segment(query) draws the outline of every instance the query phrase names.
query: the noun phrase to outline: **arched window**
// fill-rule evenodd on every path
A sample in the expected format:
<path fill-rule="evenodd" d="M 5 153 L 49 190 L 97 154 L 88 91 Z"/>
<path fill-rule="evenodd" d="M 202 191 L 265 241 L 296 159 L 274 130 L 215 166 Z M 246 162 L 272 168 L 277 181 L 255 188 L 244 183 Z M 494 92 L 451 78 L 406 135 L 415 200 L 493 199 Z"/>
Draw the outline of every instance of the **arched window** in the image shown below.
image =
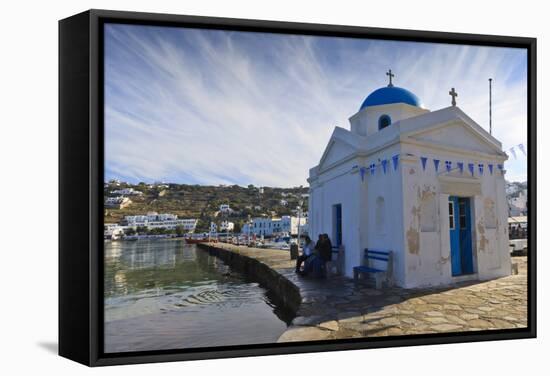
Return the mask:
<path fill-rule="evenodd" d="M 380 130 L 390 125 L 391 123 L 391 118 L 387 115 L 382 115 L 379 119 L 379 124 L 378 126 L 379 130 Z"/>

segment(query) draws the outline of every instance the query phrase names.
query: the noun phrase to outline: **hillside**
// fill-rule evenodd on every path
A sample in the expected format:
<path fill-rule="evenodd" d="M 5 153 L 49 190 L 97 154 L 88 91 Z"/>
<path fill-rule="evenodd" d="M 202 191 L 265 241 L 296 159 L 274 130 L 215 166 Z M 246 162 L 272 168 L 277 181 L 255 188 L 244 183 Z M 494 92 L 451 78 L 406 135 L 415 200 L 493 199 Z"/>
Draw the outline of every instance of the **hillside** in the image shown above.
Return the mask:
<path fill-rule="evenodd" d="M 280 188 L 264 187 L 260 188 L 252 185 L 245 187 L 234 185 L 207 186 L 178 184 L 157 184 L 149 185 L 142 183 L 134 185 L 112 181 L 104 185 L 104 197 L 116 196 L 113 191 L 131 187 L 144 195 L 128 195 L 133 203 L 122 209 L 105 209 L 105 223 L 115 223 L 120 221 L 124 216 L 144 214 L 151 211 L 176 214 L 181 218 L 199 218 L 197 232 L 207 231 L 210 221 L 218 222 L 222 220 L 222 215 L 218 213 L 220 204 L 229 204 L 233 212 L 223 217 L 235 223 L 237 231 L 242 226 L 249 216 L 256 217 L 264 215 L 271 216 L 291 215 L 302 199 L 302 208 L 307 212 L 307 196 L 308 187 Z"/>

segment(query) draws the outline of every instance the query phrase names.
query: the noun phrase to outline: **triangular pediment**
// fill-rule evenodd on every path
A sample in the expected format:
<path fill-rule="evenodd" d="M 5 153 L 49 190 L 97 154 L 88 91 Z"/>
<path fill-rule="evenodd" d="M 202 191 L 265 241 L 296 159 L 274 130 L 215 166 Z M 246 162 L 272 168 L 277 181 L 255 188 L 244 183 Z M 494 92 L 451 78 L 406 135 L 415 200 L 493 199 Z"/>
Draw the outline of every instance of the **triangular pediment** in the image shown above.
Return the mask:
<path fill-rule="evenodd" d="M 505 155 L 502 151 L 500 142 L 493 137 L 480 126 L 458 109 L 451 109 L 453 116 L 449 116 L 440 122 L 427 122 L 422 126 L 403 134 L 407 138 L 427 144 L 431 144 L 440 148 L 445 147 L 501 156 Z"/>
<path fill-rule="evenodd" d="M 347 130 L 337 127 L 333 133 L 322 156 L 318 166 L 321 171 L 329 166 L 337 164 L 342 161 L 345 160 L 357 151 L 357 146 L 352 137 L 354 136 Z"/>

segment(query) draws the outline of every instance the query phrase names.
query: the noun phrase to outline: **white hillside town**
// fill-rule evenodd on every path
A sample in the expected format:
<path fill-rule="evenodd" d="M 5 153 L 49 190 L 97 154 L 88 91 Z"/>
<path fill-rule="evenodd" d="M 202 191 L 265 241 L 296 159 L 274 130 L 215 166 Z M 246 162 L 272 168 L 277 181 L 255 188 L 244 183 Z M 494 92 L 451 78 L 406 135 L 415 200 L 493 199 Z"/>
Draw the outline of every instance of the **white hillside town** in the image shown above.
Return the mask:
<path fill-rule="evenodd" d="M 284 216 L 280 217 L 261 217 L 253 218 L 250 222 L 245 224 L 242 229 L 242 234 L 249 234 L 262 237 L 270 237 L 285 234 L 293 235 L 296 236 L 300 225 L 301 234 L 307 234 L 308 230 L 307 226 L 308 222 L 307 215 L 300 218 L 293 216 Z"/>
<path fill-rule="evenodd" d="M 410 91 L 393 85 L 390 69 L 388 85 L 369 94 L 357 112 L 350 117 L 350 130 L 336 127 L 317 165 L 310 169 L 309 226 L 311 234 L 328 233 L 333 241 L 333 245 L 344 245 L 343 271 L 347 277 L 354 277 L 354 269 L 364 264 L 364 249 L 379 250 L 392 253 L 393 263 L 391 281 L 395 285 L 408 288 L 433 285 L 439 285 L 468 280 L 485 280 L 508 275 L 511 271 L 507 220 L 508 212 L 503 165 L 508 156 L 502 151 L 501 142 L 488 133 L 457 106 L 457 91 L 453 88 L 449 91 L 451 106 L 432 111 L 422 107 L 420 99 Z M 374 261 L 374 267 L 385 267 L 383 261 Z"/>
<path fill-rule="evenodd" d="M 104 239 L 115 240 L 125 237 L 125 234 L 129 232 L 134 233 L 140 229 L 144 229 L 149 231 L 160 230 L 175 230 L 179 228 L 186 233 L 194 233 L 198 220 L 193 218 L 187 219 L 181 219 L 176 215 L 168 213 L 162 213 L 150 212 L 145 215 L 137 215 L 125 216 L 120 223 L 110 223 L 104 225 Z"/>

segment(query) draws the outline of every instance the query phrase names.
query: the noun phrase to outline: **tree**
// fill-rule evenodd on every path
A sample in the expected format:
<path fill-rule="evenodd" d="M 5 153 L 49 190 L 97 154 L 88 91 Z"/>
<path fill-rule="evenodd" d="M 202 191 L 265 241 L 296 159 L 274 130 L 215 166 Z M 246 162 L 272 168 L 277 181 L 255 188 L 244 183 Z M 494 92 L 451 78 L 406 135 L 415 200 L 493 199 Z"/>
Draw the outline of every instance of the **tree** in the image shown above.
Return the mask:
<path fill-rule="evenodd" d="M 146 234 L 148 232 L 147 227 L 143 226 L 138 226 L 136 230 L 137 233 L 140 234 Z"/>
<path fill-rule="evenodd" d="M 236 233 L 240 233 L 241 231 L 241 223 L 239 222 L 235 222 L 234 225 L 233 232 Z"/>
<path fill-rule="evenodd" d="M 130 227 L 129 227 L 125 229 L 124 230 L 125 235 L 130 236 L 134 235 L 136 234 L 136 230 L 134 228 Z"/>
<path fill-rule="evenodd" d="M 175 229 L 175 232 L 178 237 L 182 237 L 184 235 L 185 231 L 183 226 L 181 225 L 177 225 Z"/>

